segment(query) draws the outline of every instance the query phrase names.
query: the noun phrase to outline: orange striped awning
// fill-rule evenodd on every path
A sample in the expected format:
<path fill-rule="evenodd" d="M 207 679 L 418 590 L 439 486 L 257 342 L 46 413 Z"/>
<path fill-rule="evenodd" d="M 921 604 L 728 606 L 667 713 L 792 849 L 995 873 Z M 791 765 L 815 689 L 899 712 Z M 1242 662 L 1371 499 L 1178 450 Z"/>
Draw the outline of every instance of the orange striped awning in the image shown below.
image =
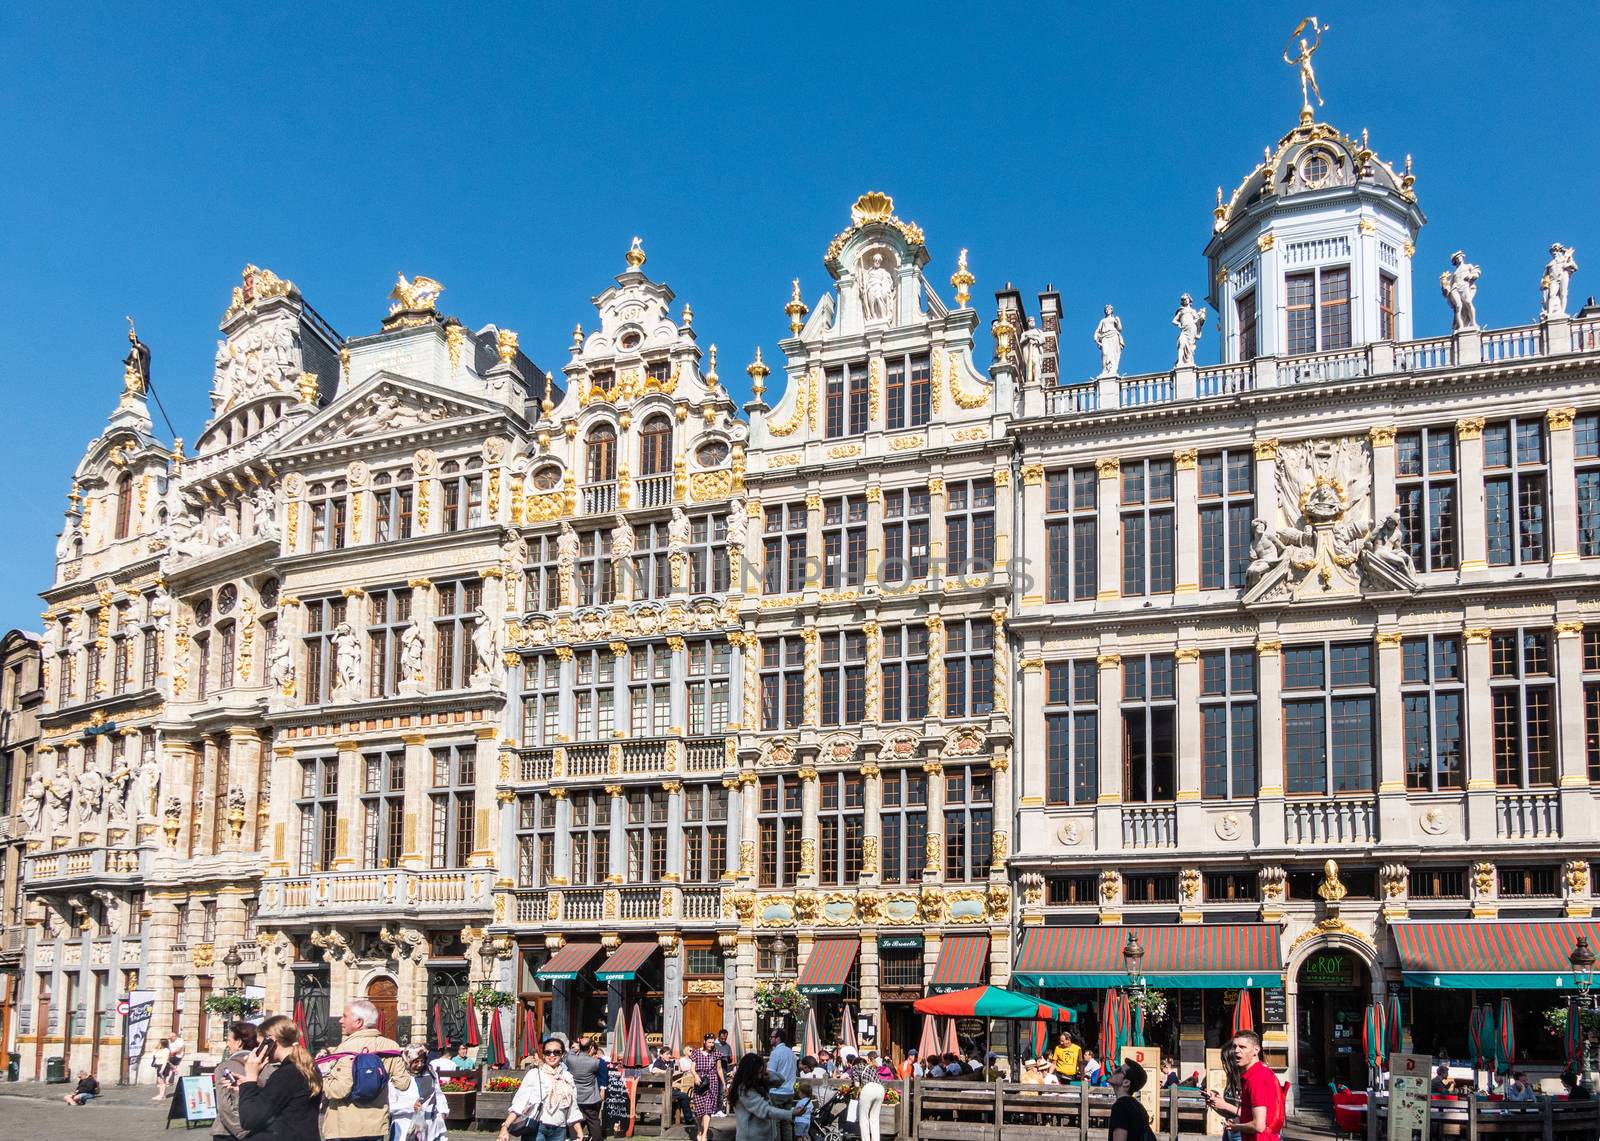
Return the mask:
<path fill-rule="evenodd" d="M 1565 989 L 1575 986 L 1569 957 L 1581 935 L 1588 937 L 1591 947 L 1600 945 L 1600 919 L 1552 919 L 1528 920 L 1479 918 L 1462 920 L 1396 920 L 1390 926 L 1405 982 L 1411 986 L 1442 989 L 1494 988 L 1499 989 Z"/>
<path fill-rule="evenodd" d="M 990 942 L 989 934 L 952 936 L 943 941 L 927 990 L 931 995 L 981 986 L 985 980 Z"/>
<path fill-rule="evenodd" d="M 838 994 L 842 992 L 855 964 L 860 944 L 858 938 L 830 938 L 817 940 L 797 981 L 797 987 L 802 993 L 813 995 Z"/>
<path fill-rule="evenodd" d="M 613 951 L 594 973 L 598 981 L 632 980 L 638 970 L 660 946 L 655 942 L 623 942 Z"/>
<path fill-rule="evenodd" d="M 565 980 L 577 979 L 579 973 L 603 948 L 599 942 L 576 942 L 567 944 L 556 952 L 546 963 L 535 972 L 539 978 Z"/>
<path fill-rule="evenodd" d="M 1148 985 L 1164 988 L 1269 987 L 1278 986 L 1282 962 L 1279 926 L 1259 923 L 1231 924 L 1220 923 L 1149 926 L 1119 926 L 1035 927 L 1026 929 L 1013 970 L 1011 986 L 1094 988 L 1123 985 L 1129 973 L 1122 951 L 1130 931 L 1137 931 L 1146 952 L 1141 970 Z"/>

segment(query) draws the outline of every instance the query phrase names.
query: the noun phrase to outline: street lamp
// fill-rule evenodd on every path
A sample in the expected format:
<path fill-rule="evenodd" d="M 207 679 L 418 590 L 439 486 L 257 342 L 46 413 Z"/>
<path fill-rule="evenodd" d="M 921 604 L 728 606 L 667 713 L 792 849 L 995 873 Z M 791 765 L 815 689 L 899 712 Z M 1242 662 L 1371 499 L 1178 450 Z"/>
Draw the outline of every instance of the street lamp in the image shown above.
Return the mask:
<path fill-rule="evenodd" d="M 1569 959 L 1578 993 L 1578 998 L 1569 1014 L 1569 1018 L 1575 1020 L 1576 1032 L 1578 1036 L 1579 1056 L 1576 1060 L 1581 1070 L 1585 1072 L 1589 1070 L 1588 1034 L 1583 1015 L 1590 1009 L 1591 991 L 1594 981 L 1594 972 L 1597 956 L 1590 946 L 1586 936 L 1580 935 Z"/>
<path fill-rule="evenodd" d="M 1129 980 L 1129 989 L 1132 993 L 1134 1004 L 1140 1013 L 1141 1022 L 1144 1014 L 1147 986 L 1143 970 L 1145 950 L 1139 939 L 1137 930 L 1130 930 L 1122 951 Z"/>
<path fill-rule="evenodd" d="M 237 983 L 238 968 L 242 965 L 243 959 L 236 946 L 231 946 L 221 961 L 227 972 L 227 985 L 225 989 L 228 995 L 235 995 L 239 990 Z"/>

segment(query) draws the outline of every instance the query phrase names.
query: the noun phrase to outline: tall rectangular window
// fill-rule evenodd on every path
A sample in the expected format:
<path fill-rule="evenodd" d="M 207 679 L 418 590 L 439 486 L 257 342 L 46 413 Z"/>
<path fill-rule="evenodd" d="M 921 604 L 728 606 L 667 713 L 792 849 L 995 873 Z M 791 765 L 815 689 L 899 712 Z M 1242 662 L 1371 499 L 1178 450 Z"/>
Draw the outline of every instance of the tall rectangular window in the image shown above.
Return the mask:
<path fill-rule="evenodd" d="M 1175 549 L 1175 519 L 1173 461 L 1169 459 L 1123 460 L 1121 468 L 1122 586 L 1124 597 L 1173 592 L 1174 587 Z"/>
<path fill-rule="evenodd" d="M 731 717 L 731 654 L 728 642 L 721 639 L 697 639 L 688 642 L 686 694 L 688 709 L 688 733 L 692 736 L 726 733 Z"/>
<path fill-rule="evenodd" d="M 823 726 L 860 725 L 865 717 L 865 676 L 866 634 L 858 630 L 824 632 L 820 637 L 821 678 L 820 719 Z"/>
<path fill-rule="evenodd" d="M 1578 554 L 1583 557 L 1600 556 L 1600 413 L 1586 413 L 1576 417 L 1573 426 L 1576 490 L 1576 506 L 1578 537 Z"/>
<path fill-rule="evenodd" d="M 161 665 L 161 633 L 157 626 L 154 610 L 155 604 L 155 595 L 146 595 L 144 601 L 144 610 L 140 631 L 142 655 L 141 676 L 141 688 L 149 688 L 155 686 Z M 266 654 L 265 659 L 270 661 L 270 654 Z"/>
<path fill-rule="evenodd" d="M 774 775 L 761 778 L 758 788 L 758 880 L 760 887 L 794 887 L 799 875 L 802 840 L 802 784 L 796 777 L 789 775 Z"/>
<path fill-rule="evenodd" d="M 946 623 L 944 660 L 945 678 L 945 716 L 949 718 L 983 717 L 992 713 L 994 693 L 993 653 L 994 631 L 992 622 L 987 618 L 972 619 L 952 619 Z"/>
<path fill-rule="evenodd" d="M 823 589 L 833 590 L 863 585 L 866 575 L 867 529 L 867 502 L 864 494 L 829 498 L 824 501 L 823 554 Z"/>
<path fill-rule="evenodd" d="M 364 867 L 371 869 L 399 867 L 403 853 L 405 804 L 404 789 L 405 759 L 403 750 L 382 750 L 363 754 L 362 814 Z"/>
<path fill-rule="evenodd" d="M 615 720 L 616 657 L 608 647 L 592 647 L 574 652 L 574 741 L 608 740 L 613 736 Z"/>
<path fill-rule="evenodd" d="M 438 616 L 435 620 L 435 690 L 442 691 L 464 688 L 469 684 L 474 666 L 472 635 L 479 620 L 474 614 L 483 606 L 483 583 L 479 578 L 437 584 L 436 599 Z"/>
<path fill-rule="evenodd" d="M 218 690 L 231 689 L 234 683 L 237 664 L 237 625 L 233 622 L 220 623 L 216 629 L 219 646 Z"/>
<path fill-rule="evenodd" d="M 368 593 L 368 650 L 369 698 L 391 697 L 398 694 L 400 684 L 407 679 L 402 676 L 403 636 L 412 625 L 410 588 L 371 589 Z"/>
<path fill-rule="evenodd" d="M 310 486 L 308 492 L 311 522 L 310 534 L 312 551 L 343 550 L 348 540 L 348 486 L 346 480 L 341 479 L 326 483 L 317 483 Z"/>
<path fill-rule="evenodd" d="M 861 875 L 863 841 L 865 837 L 863 778 L 856 772 L 828 772 L 819 777 L 818 864 L 819 884 L 830 887 L 857 885 Z"/>
<path fill-rule="evenodd" d="M 346 601 L 343 597 L 305 601 L 306 631 L 303 641 L 304 669 L 300 676 L 303 702 L 309 705 L 321 704 L 331 701 L 337 678 L 337 666 L 333 636 L 345 621 Z"/>
<path fill-rule="evenodd" d="M 1545 562 L 1548 558 L 1547 456 L 1543 424 L 1539 419 L 1511 420 L 1485 426 L 1482 438 L 1488 563 L 1492 566 L 1518 565 Z"/>
<path fill-rule="evenodd" d="M 611 556 L 611 536 L 609 530 L 597 529 L 579 533 L 579 553 L 574 577 L 578 606 L 606 605 L 614 601 L 614 579 Z"/>
<path fill-rule="evenodd" d="M 299 821 L 299 874 L 309 874 L 331 870 L 336 854 L 338 806 L 338 757 L 307 759 L 301 762 L 299 795 L 296 802 Z"/>
<path fill-rule="evenodd" d="M 657 883 L 661 880 L 666 871 L 668 802 L 669 794 L 663 789 L 631 789 L 626 796 L 627 816 L 625 824 L 626 859 L 626 883 L 633 884 Z"/>
<path fill-rule="evenodd" d="M 575 885 L 594 885 L 604 883 L 610 874 L 610 832 L 613 798 L 602 789 L 574 790 L 570 795 L 572 810 L 572 867 L 571 882 Z"/>
<path fill-rule="evenodd" d="M 807 508 L 803 502 L 766 506 L 764 517 L 764 592 L 768 594 L 794 593 L 804 590 L 807 554 Z"/>
<path fill-rule="evenodd" d="M 882 771 L 882 809 L 881 813 L 882 847 L 881 879 L 884 884 L 913 883 L 920 880 L 925 861 L 927 826 L 927 774 L 920 769 L 904 768 L 889 768 Z"/>
<path fill-rule="evenodd" d="M 1583 687 L 1585 742 L 1588 775 L 1591 782 L 1600 782 L 1600 626 L 1586 626 L 1583 631 Z"/>
<path fill-rule="evenodd" d="M 1370 642 L 1294 645 L 1283 650 L 1283 732 L 1286 791 L 1292 794 L 1316 794 L 1369 792 L 1374 788 L 1375 702 Z"/>
<path fill-rule="evenodd" d="M 1046 666 L 1046 803 L 1054 805 L 1093 805 L 1098 796 L 1098 664 L 1091 658 L 1077 661 L 1050 662 Z"/>
<path fill-rule="evenodd" d="M 1350 272 L 1348 267 L 1332 267 L 1321 269 L 1319 287 L 1320 347 L 1322 352 L 1348 348 L 1352 345 L 1352 329 L 1350 309 Z"/>
<path fill-rule="evenodd" d="M 928 424 L 931 415 L 931 384 L 930 359 L 927 354 L 911 354 L 886 357 L 886 425 L 889 431 Z"/>
<path fill-rule="evenodd" d="M 1463 662 L 1460 639 L 1450 635 L 1425 635 L 1402 640 L 1402 701 L 1404 722 L 1403 737 L 1407 789 L 1421 791 L 1434 791 L 1465 786 Z"/>
<path fill-rule="evenodd" d="M 1236 313 L 1239 332 L 1238 359 L 1244 363 L 1255 359 L 1259 352 L 1257 305 L 1257 292 L 1253 289 L 1236 299 Z"/>
<path fill-rule="evenodd" d="M 825 431 L 828 439 L 863 433 L 867 430 L 868 393 L 868 364 L 863 361 L 828 368 L 825 380 Z"/>
<path fill-rule="evenodd" d="M 804 656 L 802 639 L 798 636 L 762 638 L 760 676 L 762 691 L 762 729 L 797 728 L 802 723 L 804 707 Z"/>
<path fill-rule="evenodd" d="M 134 630 L 129 621 L 129 610 L 127 604 L 118 604 L 113 611 L 112 672 L 112 694 L 126 693 L 130 683 L 132 652 L 132 642 Z"/>
<path fill-rule="evenodd" d="M 993 802 L 993 773 L 986 766 L 960 765 L 945 770 L 945 879 L 949 881 L 983 880 L 987 877 L 993 856 L 992 840 L 994 819 Z"/>
<path fill-rule="evenodd" d="M 1317 329 L 1315 299 L 1315 273 L 1288 274 L 1285 279 L 1286 349 L 1289 356 L 1317 352 Z"/>
<path fill-rule="evenodd" d="M 1203 795 L 1210 799 L 1247 799 L 1255 797 L 1259 789 L 1257 679 L 1257 658 L 1253 649 L 1228 649 L 1205 651 L 1201 656 L 1201 746 Z"/>
<path fill-rule="evenodd" d="M 549 613 L 560 607 L 560 580 L 557 534 L 546 534 L 528 537 L 529 563 L 525 570 L 525 606 L 528 611 Z"/>
<path fill-rule="evenodd" d="M 883 492 L 884 524 L 884 561 L 882 578 L 885 585 L 899 585 L 927 578 L 929 571 L 929 556 L 931 495 L 926 487 L 887 490 Z"/>
<path fill-rule="evenodd" d="M 559 741 L 560 711 L 562 689 L 560 662 L 554 654 L 546 653 L 525 658 L 523 675 L 524 681 L 521 745 L 525 748 L 556 745 Z"/>
<path fill-rule="evenodd" d="M 1350 272 L 1348 267 L 1325 267 L 1318 270 L 1287 275 L 1285 279 L 1286 343 L 1288 355 L 1333 351 L 1350 347 L 1352 340 L 1350 309 Z"/>
<path fill-rule="evenodd" d="M 1204 454 L 1198 459 L 1198 485 L 1200 540 L 1200 588 L 1205 589 L 1237 589 L 1244 587 L 1251 540 L 1251 522 L 1254 516 L 1254 455 L 1248 447 Z"/>
<path fill-rule="evenodd" d="M 441 529 L 450 532 L 470 529 L 483 525 L 486 520 L 483 509 L 484 476 L 481 457 L 470 457 L 464 461 L 448 461 L 440 466 L 440 477 L 443 500 L 441 515 Z"/>
<path fill-rule="evenodd" d="M 882 719 L 887 722 L 914 721 L 926 718 L 928 711 L 928 630 L 920 623 L 909 623 L 904 625 L 886 625 L 881 629 L 882 647 L 881 681 L 882 685 Z"/>
<path fill-rule="evenodd" d="M 1550 630 L 1521 629 L 1495 632 L 1490 637 L 1490 691 L 1496 783 L 1505 789 L 1555 786 L 1557 778 L 1554 657 Z"/>
<path fill-rule="evenodd" d="M 1052 602 L 1093 599 L 1097 592 L 1097 502 L 1098 476 L 1093 466 L 1051 470 L 1046 477 L 1047 599 Z"/>
<path fill-rule="evenodd" d="M 517 834 L 517 886 L 524 888 L 545 887 L 553 876 L 561 876 L 555 865 L 555 851 L 557 800 L 547 793 L 523 794 L 518 801 Z"/>
<path fill-rule="evenodd" d="M 434 748 L 432 752 L 433 777 L 430 795 L 432 836 L 430 863 L 433 868 L 459 868 L 468 867 L 475 843 L 475 745 L 466 744 Z"/>
<path fill-rule="evenodd" d="M 728 516 L 726 512 L 716 512 L 691 516 L 691 536 L 688 554 L 690 567 L 690 592 L 697 595 L 726 593 L 729 588 L 729 567 L 727 545 Z"/>
<path fill-rule="evenodd" d="M 636 599 L 664 599 L 672 593 L 668 524 L 665 520 L 634 525 L 635 549 L 631 566 L 622 568 L 632 578 L 632 596 Z"/>
<path fill-rule="evenodd" d="M 635 736 L 663 736 L 669 733 L 672 725 L 671 686 L 671 665 L 673 654 L 665 642 L 631 646 L 628 659 L 629 667 L 630 731 Z"/>
<path fill-rule="evenodd" d="M 686 785 L 684 792 L 684 815 L 683 840 L 685 851 L 683 878 L 686 883 L 718 883 L 727 865 L 728 790 L 715 783 Z"/>
<path fill-rule="evenodd" d="M 382 472 L 373 477 L 373 490 L 375 510 L 374 521 L 374 537 L 376 542 L 384 542 L 407 539 L 412 536 L 414 509 L 414 471 L 409 467 L 393 472 Z"/>
<path fill-rule="evenodd" d="M 1123 800 L 1132 803 L 1171 802 L 1176 797 L 1176 682 L 1174 657 L 1168 654 L 1127 655 L 1122 659 Z"/>
<path fill-rule="evenodd" d="M 995 486 L 991 479 L 953 480 L 947 483 L 944 514 L 946 530 L 946 576 L 961 577 L 989 574 L 993 569 L 996 551 L 995 508 Z"/>
<path fill-rule="evenodd" d="M 1380 271 L 1378 297 L 1379 319 L 1379 339 L 1392 341 L 1398 339 L 1398 282 L 1396 276 Z"/>
<path fill-rule="evenodd" d="M 1452 427 L 1433 427 L 1398 433 L 1395 442 L 1397 505 L 1403 541 L 1418 571 L 1452 570 L 1458 568 L 1457 465 L 1455 433 Z"/>

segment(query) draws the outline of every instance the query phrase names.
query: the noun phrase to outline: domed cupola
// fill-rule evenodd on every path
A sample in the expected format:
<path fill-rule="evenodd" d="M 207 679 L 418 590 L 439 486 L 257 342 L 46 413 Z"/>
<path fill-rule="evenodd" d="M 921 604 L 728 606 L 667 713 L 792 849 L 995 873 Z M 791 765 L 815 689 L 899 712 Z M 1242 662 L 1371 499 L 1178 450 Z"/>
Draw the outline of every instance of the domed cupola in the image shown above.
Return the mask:
<path fill-rule="evenodd" d="M 1227 197 L 1219 186 L 1211 239 L 1206 248 L 1211 280 L 1210 302 L 1220 318 L 1224 362 L 1233 363 L 1264 356 L 1286 357 L 1353 349 L 1374 341 L 1409 339 L 1412 335 L 1410 258 L 1424 217 L 1417 203 L 1409 155 L 1401 172 L 1373 152 L 1364 129 L 1358 139 L 1316 120 L 1310 99 L 1321 101 L 1311 63 L 1324 30 L 1312 17 L 1293 33 L 1283 58 L 1300 72 L 1304 97 L 1299 121 Z M 1314 37 L 1295 39 L 1309 28 Z"/>

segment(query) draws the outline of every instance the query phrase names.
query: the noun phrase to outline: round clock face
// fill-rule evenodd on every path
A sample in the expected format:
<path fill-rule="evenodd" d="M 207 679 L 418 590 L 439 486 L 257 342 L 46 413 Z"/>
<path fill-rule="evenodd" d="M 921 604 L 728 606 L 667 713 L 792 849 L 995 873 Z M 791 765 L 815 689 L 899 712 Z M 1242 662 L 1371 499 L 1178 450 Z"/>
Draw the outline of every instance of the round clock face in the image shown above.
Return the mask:
<path fill-rule="evenodd" d="M 217 609 L 220 614 L 228 614 L 233 610 L 237 602 L 237 589 L 232 583 L 224 586 L 219 590 L 217 598 Z"/>

